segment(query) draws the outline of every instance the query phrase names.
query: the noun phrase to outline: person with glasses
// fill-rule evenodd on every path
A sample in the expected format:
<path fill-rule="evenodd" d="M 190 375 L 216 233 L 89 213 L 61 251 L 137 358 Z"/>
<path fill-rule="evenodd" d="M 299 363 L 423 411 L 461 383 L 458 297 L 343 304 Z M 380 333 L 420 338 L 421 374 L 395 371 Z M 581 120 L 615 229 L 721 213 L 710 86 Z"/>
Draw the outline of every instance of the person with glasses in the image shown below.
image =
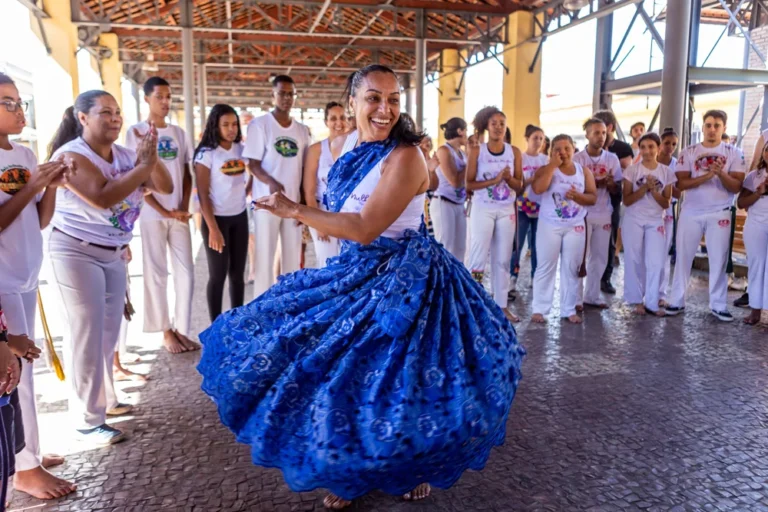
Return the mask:
<path fill-rule="evenodd" d="M 10 136 L 20 134 L 26 124 L 25 115 L 26 103 L 21 101 L 17 88 L 10 77 L 0 73 L 0 276 L 0 294 L 10 334 L 20 336 L 9 340 L 11 350 L 24 359 L 20 384 L 18 388 L 19 412 L 25 421 L 24 447 L 16 458 L 14 482 L 16 489 L 40 499 L 55 499 L 75 491 L 76 485 L 50 474 L 46 468 L 64 463 L 64 459 L 58 456 L 41 454 L 33 374 L 33 360 L 41 353 L 31 340 L 35 339 L 34 331 L 37 302 L 38 277 L 43 260 L 43 241 L 41 230 L 49 224 L 55 208 L 57 187 L 63 185 L 71 174 L 71 165 L 60 159 L 38 166 L 36 157 L 31 150 L 10 140 Z M 14 341 L 20 341 L 24 344 L 17 347 Z"/>
<path fill-rule="evenodd" d="M 132 405 L 118 402 L 114 387 L 112 366 L 124 309 L 127 278 L 125 261 L 127 248 L 133 236 L 133 230 L 147 193 L 169 194 L 173 192 L 173 181 L 158 155 L 158 132 L 152 122 L 135 151 L 116 145 L 123 123 L 121 109 L 113 96 L 103 90 L 90 90 L 79 95 L 73 107 L 68 108 L 49 148 L 53 160 L 63 155 L 74 160 L 77 170 L 66 185 L 57 189 L 57 205 L 52 220 L 53 229 L 49 241 L 49 252 L 54 278 L 59 288 L 70 331 L 65 352 L 68 376 L 71 386 L 69 410 L 80 438 L 93 446 L 107 446 L 125 439 L 123 432 L 105 423 L 107 417 L 124 415 L 132 411 Z"/>
<path fill-rule="evenodd" d="M 252 198 L 256 199 L 279 191 L 292 201 L 298 202 L 301 197 L 301 186 L 305 156 L 311 142 L 308 127 L 291 118 L 291 110 L 294 106 L 296 95 L 296 87 L 292 77 L 280 74 L 271 81 L 274 110 L 250 122 L 242 157 L 249 159 L 248 168 L 253 177 Z M 291 219 L 283 219 L 263 210 L 255 212 L 256 256 L 256 270 L 254 284 L 254 297 L 258 297 L 272 285 L 275 279 L 273 266 L 279 235 L 281 246 L 280 273 L 289 273 L 300 269 L 302 234 L 299 224 Z"/>

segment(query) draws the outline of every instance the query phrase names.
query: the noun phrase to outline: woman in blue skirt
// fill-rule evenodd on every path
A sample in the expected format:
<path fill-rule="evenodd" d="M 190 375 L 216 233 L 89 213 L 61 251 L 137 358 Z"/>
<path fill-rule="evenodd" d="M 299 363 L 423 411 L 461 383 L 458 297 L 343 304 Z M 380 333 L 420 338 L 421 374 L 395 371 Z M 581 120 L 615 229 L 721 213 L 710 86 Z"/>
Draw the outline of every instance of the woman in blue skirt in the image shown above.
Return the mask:
<path fill-rule="evenodd" d="M 277 284 L 253 302 L 223 314 L 200 337 L 205 348 L 198 368 L 203 377 L 202 389 L 215 400 L 223 423 L 235 433 L 238 441 L 251 445 L 254 464 L 281 469 L 288 485 L 295 491 L 327 488 L 326 508 L 346 508 L 352 500 L 376 489 L 418 500 L 429 495 L 430 485 L 448 489 L 466 469 L 482 470 L 493 447 L 503 443 L 507 419 L 520 376 L 520 365 L 524 352 L 503 312 L 457 260 L 423 230 L 422 213 L 428 182 L 427 166 L 418 146 L 423 134 L 416 133 L 400 118 L 400 86 L 392 69 L 374 64 L 356 72 L 349 81 L 350 106 L 356 118 L 357 130 L 334 140 L 332 151 L 341 155 L 330 171 L 324 211 L 294 203 L 279 193 L 258 199 L 254 206 L 284 218 L 291 218 L 343 241 L 340 255 L 328 260 L 327 268 L 302 270 L 280 278 Z"/>

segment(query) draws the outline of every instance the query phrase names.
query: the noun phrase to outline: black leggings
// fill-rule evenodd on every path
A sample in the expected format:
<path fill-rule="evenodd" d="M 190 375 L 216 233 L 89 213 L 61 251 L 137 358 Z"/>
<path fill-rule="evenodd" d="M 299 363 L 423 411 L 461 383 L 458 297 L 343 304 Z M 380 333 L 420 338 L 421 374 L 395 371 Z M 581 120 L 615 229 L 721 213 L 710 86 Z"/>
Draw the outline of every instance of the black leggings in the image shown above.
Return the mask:
<path fill-rule="evenodd" d="M 224 244 L 223 250 L 220 254 L 209 247 L 209 229 L 204 220 L 201 228 L 206 252 L 209 275 L 206 293 L 209 314 L 211 321 L 215 320 L 222 312 L 223 293 L 225 280 L 229 276 L 229 288 L 231 307 L 235 308 L 244 305 L 244 275 L 247 258 L 249 229 L 247 211 L 234 216 L 215 216 L 218 227 L 223 236 Z"/>

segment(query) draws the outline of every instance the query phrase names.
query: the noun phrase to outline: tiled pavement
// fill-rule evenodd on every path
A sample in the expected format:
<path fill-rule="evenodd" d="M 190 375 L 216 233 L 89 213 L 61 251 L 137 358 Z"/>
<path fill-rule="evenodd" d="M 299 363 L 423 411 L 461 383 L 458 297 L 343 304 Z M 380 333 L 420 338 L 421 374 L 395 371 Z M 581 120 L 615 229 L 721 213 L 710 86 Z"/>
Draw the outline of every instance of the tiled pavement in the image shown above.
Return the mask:
<path fill-rule="evenodd" d="M 587 313 L 583 326 L 566 325 L 553 317 L 545 327 L 522 322 L 518 332 L 528 351 L 523 380 L 511 414 L 506 445 L 495 450 L 484 472 L 467 472 L 457 485 L 415 505 L 377 492 L 358 501 L 351 510 L 376 511 L 659 510 L 707 510 L 768 511 L 768 340 L 765 327 L 749 328 L 740 323 L 744 313 L 736 310 L 737 323 L 723 325 L 706 314 L 706 282 L 698 275 L 685 317 L 663 319 L 634 317 L 616 297 L 612 311 Z M 55 473 L 79 482 L 77 495 L 47 504 L 15 495 L 12 509 L 156 511 L 195 510 L 301 511 L 322 509 L 323 492 L 291 493 L 277 471 L 252 467 L 247 446 L 237 445 L 228 431 L 219 424 L 215 408 L 199 389 L 196 354 L 172 356 L 159 349 L 159 337 L 140 334 L 141 315 L 131 324 L 129 348 L 143 358 L 136 368 L 151 372 L 151 381 L 143 387 L 124 388 L 137 406 L 135 414 L 118 422 L 131 439 L 110 449 L 89 449 L 69 440 L 65 419 L 65 387 L 41 369 L 37 375 L 44 448 L 69 452 L 67 463 Z M 200 331 L 207 324 L 204 301 L 205 257 L 201 253 L 196 264 L 195 328 Z M 530 298 L 527 278 L 519 283 L 520 297 L 514 305 L 518 314 L 527 315 Z M 135 302 L 141 311 L 140 260 L 131 269 Z M 47 302 L 55 305 L 55 295 L 44 285 Z M 54 319 L 54 335 L 63 333 L 61 324 Z M 134 249 L 138 261 L 140 240 Z"/>

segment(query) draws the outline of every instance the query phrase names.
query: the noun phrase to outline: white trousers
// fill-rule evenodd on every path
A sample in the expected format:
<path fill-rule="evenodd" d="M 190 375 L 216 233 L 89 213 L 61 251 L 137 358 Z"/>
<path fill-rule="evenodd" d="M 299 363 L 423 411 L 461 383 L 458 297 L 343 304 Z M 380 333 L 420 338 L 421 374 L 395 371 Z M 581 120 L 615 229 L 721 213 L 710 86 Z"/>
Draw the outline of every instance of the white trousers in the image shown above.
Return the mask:
<path fill-rule="evenodd" d="M 435 239 L 440 243 L 453 255 L 461 262 L 463 263 L 466 251 L 467 229 L 467 221 L 463 204 L 458 204 L 438 197 L 432 199 L 430 206 L 430 214 L 433 225 Z"/>
<path fill-rule="evenodd" d="M 749 306 L 754 309 L 768 309 L 768 281 L 766 260 L 768 259 L 768 225 L 755 221 L 748 214 L 744 229 L 744 241 L 747 255 L 749 292 Z"/>
<path fill-rule="evenodd" d="M 273 285 L 275 281 L 274 268 L 275 255 L 279 237 L 281 245 L 281 272 L 285 274 L 297 271 L 300 267 L 301 237 L 301 227 L 296 225 L 295 219 L 283 219 L 265 211 L 255 211 L 255 232 L 256 244 L 255 248 L 256 260 L 256 272 L 254 284 L 254 298 L 258 297 Z"/>
<path fill-rule="evenodd" d="M 731 212 L 727 209 L 703 215 L 686 214 L 684 205 L 678 223 L 678 230 L 676 243 L 677 249 L 677 258 L 673 278 L 671 295 L 669 303 L 673 307 L 684 307 L 693 262 L 703 235 L 706 243 L 709 267 L 709 304 L 711 309 L 724 312 L 727 308 L 727 282 L 726 269 L 730 239 L 730 232 Z"/>
<path fill-rule="evenodd" d="M 666 300 L 668 296 L 668 289 L 670 285 L 671 261 L 671 257 L 669 254 L 674 238 L 674 217 L 667 217 L 665 214 L 664 223 L 665 237 L 664 260 L 664 264 L 662 272 L 659 293 L 659 298 L 662 300 Z"/>
<path fill-rule="evenodd" d="M 516 217 L 516 206 L 512 204 L 502 208 L 486 207 L 475 203 L 470 218 L 470 243 L 469 268 L 473 276 L 477 281 L 482 282 L 490 251 L 492 294 L 497 305 L 503 308 L 507 307 L 508 295 L 510 284 L 510 267 L 515 235 Z"/>
<path fill-rule="evenodd" d="M 88 429 L 105 424 L 107 409 L 114 407 L 117 403 L 113 380 L 113 361 L 124 308 L 126 285 L 126 267 L 122 250 L 112 251 L 90 246 L 83 246 L 79 241 L 54 230 L 50 236 L 49 248 L 54 278 L 58 285 L 70 330 L 68 342 L 65 346 L 65 370 L 71 386 L 69 410 L 77 429 Z"/>
<path fill-rule="evenodd" d="M 15 414 L 21 414 L 23 419 L 25 448 L 16 456 L 15 468 L 17 472 L 29 470 L 39 467 L 42 462 L 40 447 L 36 399 L 34 384 L 34 365 L 22 359 L 22 371 L 18 391 L 20 410 Z M 8 333 L 16 335 L 24 335 L 33 340 L 35 339 L 35 316 L 37 304 L 37 290 L 31 292 L 10 294 L 1 294 L 0 299 L 6 318 L 8 326 Z"/>
<path fill-rule="evenodd" d="M 587 277 L 579 279 L 578 288 L 578 304 L 582 306 L 585 302 L 589 304 L 601 304 L 606 302 L 601 295 L 601 280 L 608 262 L 608 256 L 611 233 L 611 215 L 603 217 L 593 217 L 588 215 L 586 219 L 587 223 L 587 237 L 586 266 Z"/>
<path fill-rule="evenodd" d="M 664 266 L 666 239 L 664 223 L 661 217 L 656 222 L 649 222 L 636 219 L 632 214 L 626 214 L 622 223 L 622 237 L 625 257 L 624 288 L 624 298 L 627 303 L 632 305 L 643 304 L 650 310 L 655 311 L 659 310 L 659 285 Z"/>
<path fill-rule="evenodd" d="M 313 228 L 308 228 L 312 237 L 317 263 L 317 268 L 322 268 L 326 266 L 328 259 L 339 255 L 340 249 L 340 243 L 338 239 L 330 236 L 328 241 L 321 240 L 319 239 L 317 230 Z"/>
<path fill-rule="evenodd" d="M 553 304 L 557 267 L 560 259 L 560 316 L 566 318 L 576 313 L 576 306 L 578 302 L 579 270 L 583 260 L 585 244 L 585 228 L 583 223 L 576 226 L 560 226 L 544 223 L 540 220 L 536 238 L 537 266 L 533 282 L 533 299 L 532 310 L 534 314 L 548 315 Z"/>
<path fill-rule="evenodd" d="M 192 298 L 194 287 L 194 266 L 192 253 L 191 236 L 189 224 L 172 219 L 141 221 L 143 257 L 144 289 L 144 332 L 163 332 L 174 329 L 185 336 L 189 336 L 191 327 Z M 169 316 L 167 285 L 168 277 L 168 254 L 169 250 L 172 270 L 175 301 L 175 314 L 172 322 Z"/>

